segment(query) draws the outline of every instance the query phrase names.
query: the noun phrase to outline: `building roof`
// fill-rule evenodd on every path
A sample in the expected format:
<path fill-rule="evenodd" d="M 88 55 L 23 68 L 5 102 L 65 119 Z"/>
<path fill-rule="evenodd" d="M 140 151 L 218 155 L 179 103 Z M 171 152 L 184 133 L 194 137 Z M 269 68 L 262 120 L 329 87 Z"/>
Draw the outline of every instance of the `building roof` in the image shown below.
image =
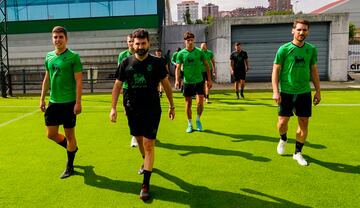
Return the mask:
<path fill-rule="evenodd" d="M 315 10 L 309 13 L 313 14 L 317 14 L 326 12 L 328 10 L 340 5 L 349 1 L 350 0 L 339 0 L 335 1 L 326 5 Z"/>

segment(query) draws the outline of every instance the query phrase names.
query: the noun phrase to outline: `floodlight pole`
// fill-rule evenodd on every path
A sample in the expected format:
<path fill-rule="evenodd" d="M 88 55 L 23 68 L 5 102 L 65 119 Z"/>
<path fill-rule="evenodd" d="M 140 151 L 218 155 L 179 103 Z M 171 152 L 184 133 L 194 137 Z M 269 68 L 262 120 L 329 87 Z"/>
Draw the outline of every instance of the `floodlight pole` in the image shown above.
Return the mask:
<path fill-rule="evenodd" d="M 1 96 L 3 97 L 7 97 L 7 94 L 8 95 L 12 96 L 11 77 L 10 78 L 9 67 L 8 47 L 7 24 L 7 1 L 5 0 L 0 0 L 0 78 Z"/>

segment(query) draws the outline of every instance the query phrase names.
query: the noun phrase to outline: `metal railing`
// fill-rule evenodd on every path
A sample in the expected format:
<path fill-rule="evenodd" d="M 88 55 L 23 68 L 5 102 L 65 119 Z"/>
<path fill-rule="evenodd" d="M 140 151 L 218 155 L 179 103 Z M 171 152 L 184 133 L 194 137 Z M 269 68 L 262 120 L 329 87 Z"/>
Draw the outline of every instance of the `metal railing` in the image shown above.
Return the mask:
<path fill-rule="evenodd" d="M 20 70 L 12 70 L 11 74 L 12 86 L 13 91 L 24 94 L 29 93 L 41 93 L 42 82 L 45 74 L 45 70 L 33 69 L 22 69 Z M 88 92 L 93 93 L 98 90 L 98 91 L 111 90 L 114 84 L 115 76 L 116 69 L 98 69 L 95 67 L 90 67 L 92 68 L 83 71 L 83 90 Z"/>

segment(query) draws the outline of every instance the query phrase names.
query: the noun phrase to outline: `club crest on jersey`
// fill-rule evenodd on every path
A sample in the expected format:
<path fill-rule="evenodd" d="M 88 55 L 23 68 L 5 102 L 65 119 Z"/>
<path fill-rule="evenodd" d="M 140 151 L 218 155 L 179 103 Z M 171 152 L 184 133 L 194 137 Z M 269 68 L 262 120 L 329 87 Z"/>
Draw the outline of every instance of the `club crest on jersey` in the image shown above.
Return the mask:
<path fill-rule="evenodd" d="M 147 67 L 147 71 L 150 72 L 153 70 L 152 65 L 148 65 Z"/>
<path fill-rule="evenodd" d="M 142 88 L 146 87 L 146 80 L 143 74 L 135 73 L 134 76 L 134 81 L 133 88 Z"/>

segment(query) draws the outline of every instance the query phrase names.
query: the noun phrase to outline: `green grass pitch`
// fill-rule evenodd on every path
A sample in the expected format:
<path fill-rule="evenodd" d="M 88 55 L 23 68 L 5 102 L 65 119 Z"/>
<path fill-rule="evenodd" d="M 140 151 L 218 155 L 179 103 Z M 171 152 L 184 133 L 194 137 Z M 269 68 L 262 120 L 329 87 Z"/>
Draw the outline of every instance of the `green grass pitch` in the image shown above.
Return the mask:
<path fill-rule="evenodd" d="M 43 114 L 39 110 L 39 96 L 14 97 L 0 100 L 0 207 L 150 207 L 163 208 L 190 207 L 194 208 L 221 207 L 229 208 L 242 207 L 264 208 L 271 207 L 360 207 L 360 125 L 360 91 L 350 90 L 340 91 L 323 91 L 321 104 L 313 108 L 313 116 L 310 120 L 308 140 L 302 152 L 310 164 L 306 167 L 299 166 L 291 157 L 295 147 L 296 117 L 291 118 L 288 135 L 289 139 L 285 156 L 276 155 L 276 147 L 279 137 L 276 129 L 277 109 L 269 91 L 250 91 L 245 94 L 246 99 L 236 100 L 233 91 L 214 91 L 210 96 L 211 104 L 206 104 L 202 120 L 204 132 L 185 133 L 186 121 L 184 106 L 184 100 L 180 93 L 174 93 L 176 108 L 176 120 L 170 121 L 167 117 L 167 98 L 162 98 L 163 113 L 158 133 L 154 170 L 151 180 L 152 201 L 143 203 L 138 196 L 143 177 L 136 173 L 142 162 L 138 149 L 130 147 L 130 135 L 120 98 L 118 109 L 118 122 L 114 124 L 109 121 L 111 94 L 83 95 L 83 112 L 78 116 L 76 131 L 79 149 L 75 161 L 76 175 L 62 181 L 59 176 L 65 167 L 66 157 L 65 150 L 46 138 Z M 193 104 L 194 119 L 196 110 Z"/>

